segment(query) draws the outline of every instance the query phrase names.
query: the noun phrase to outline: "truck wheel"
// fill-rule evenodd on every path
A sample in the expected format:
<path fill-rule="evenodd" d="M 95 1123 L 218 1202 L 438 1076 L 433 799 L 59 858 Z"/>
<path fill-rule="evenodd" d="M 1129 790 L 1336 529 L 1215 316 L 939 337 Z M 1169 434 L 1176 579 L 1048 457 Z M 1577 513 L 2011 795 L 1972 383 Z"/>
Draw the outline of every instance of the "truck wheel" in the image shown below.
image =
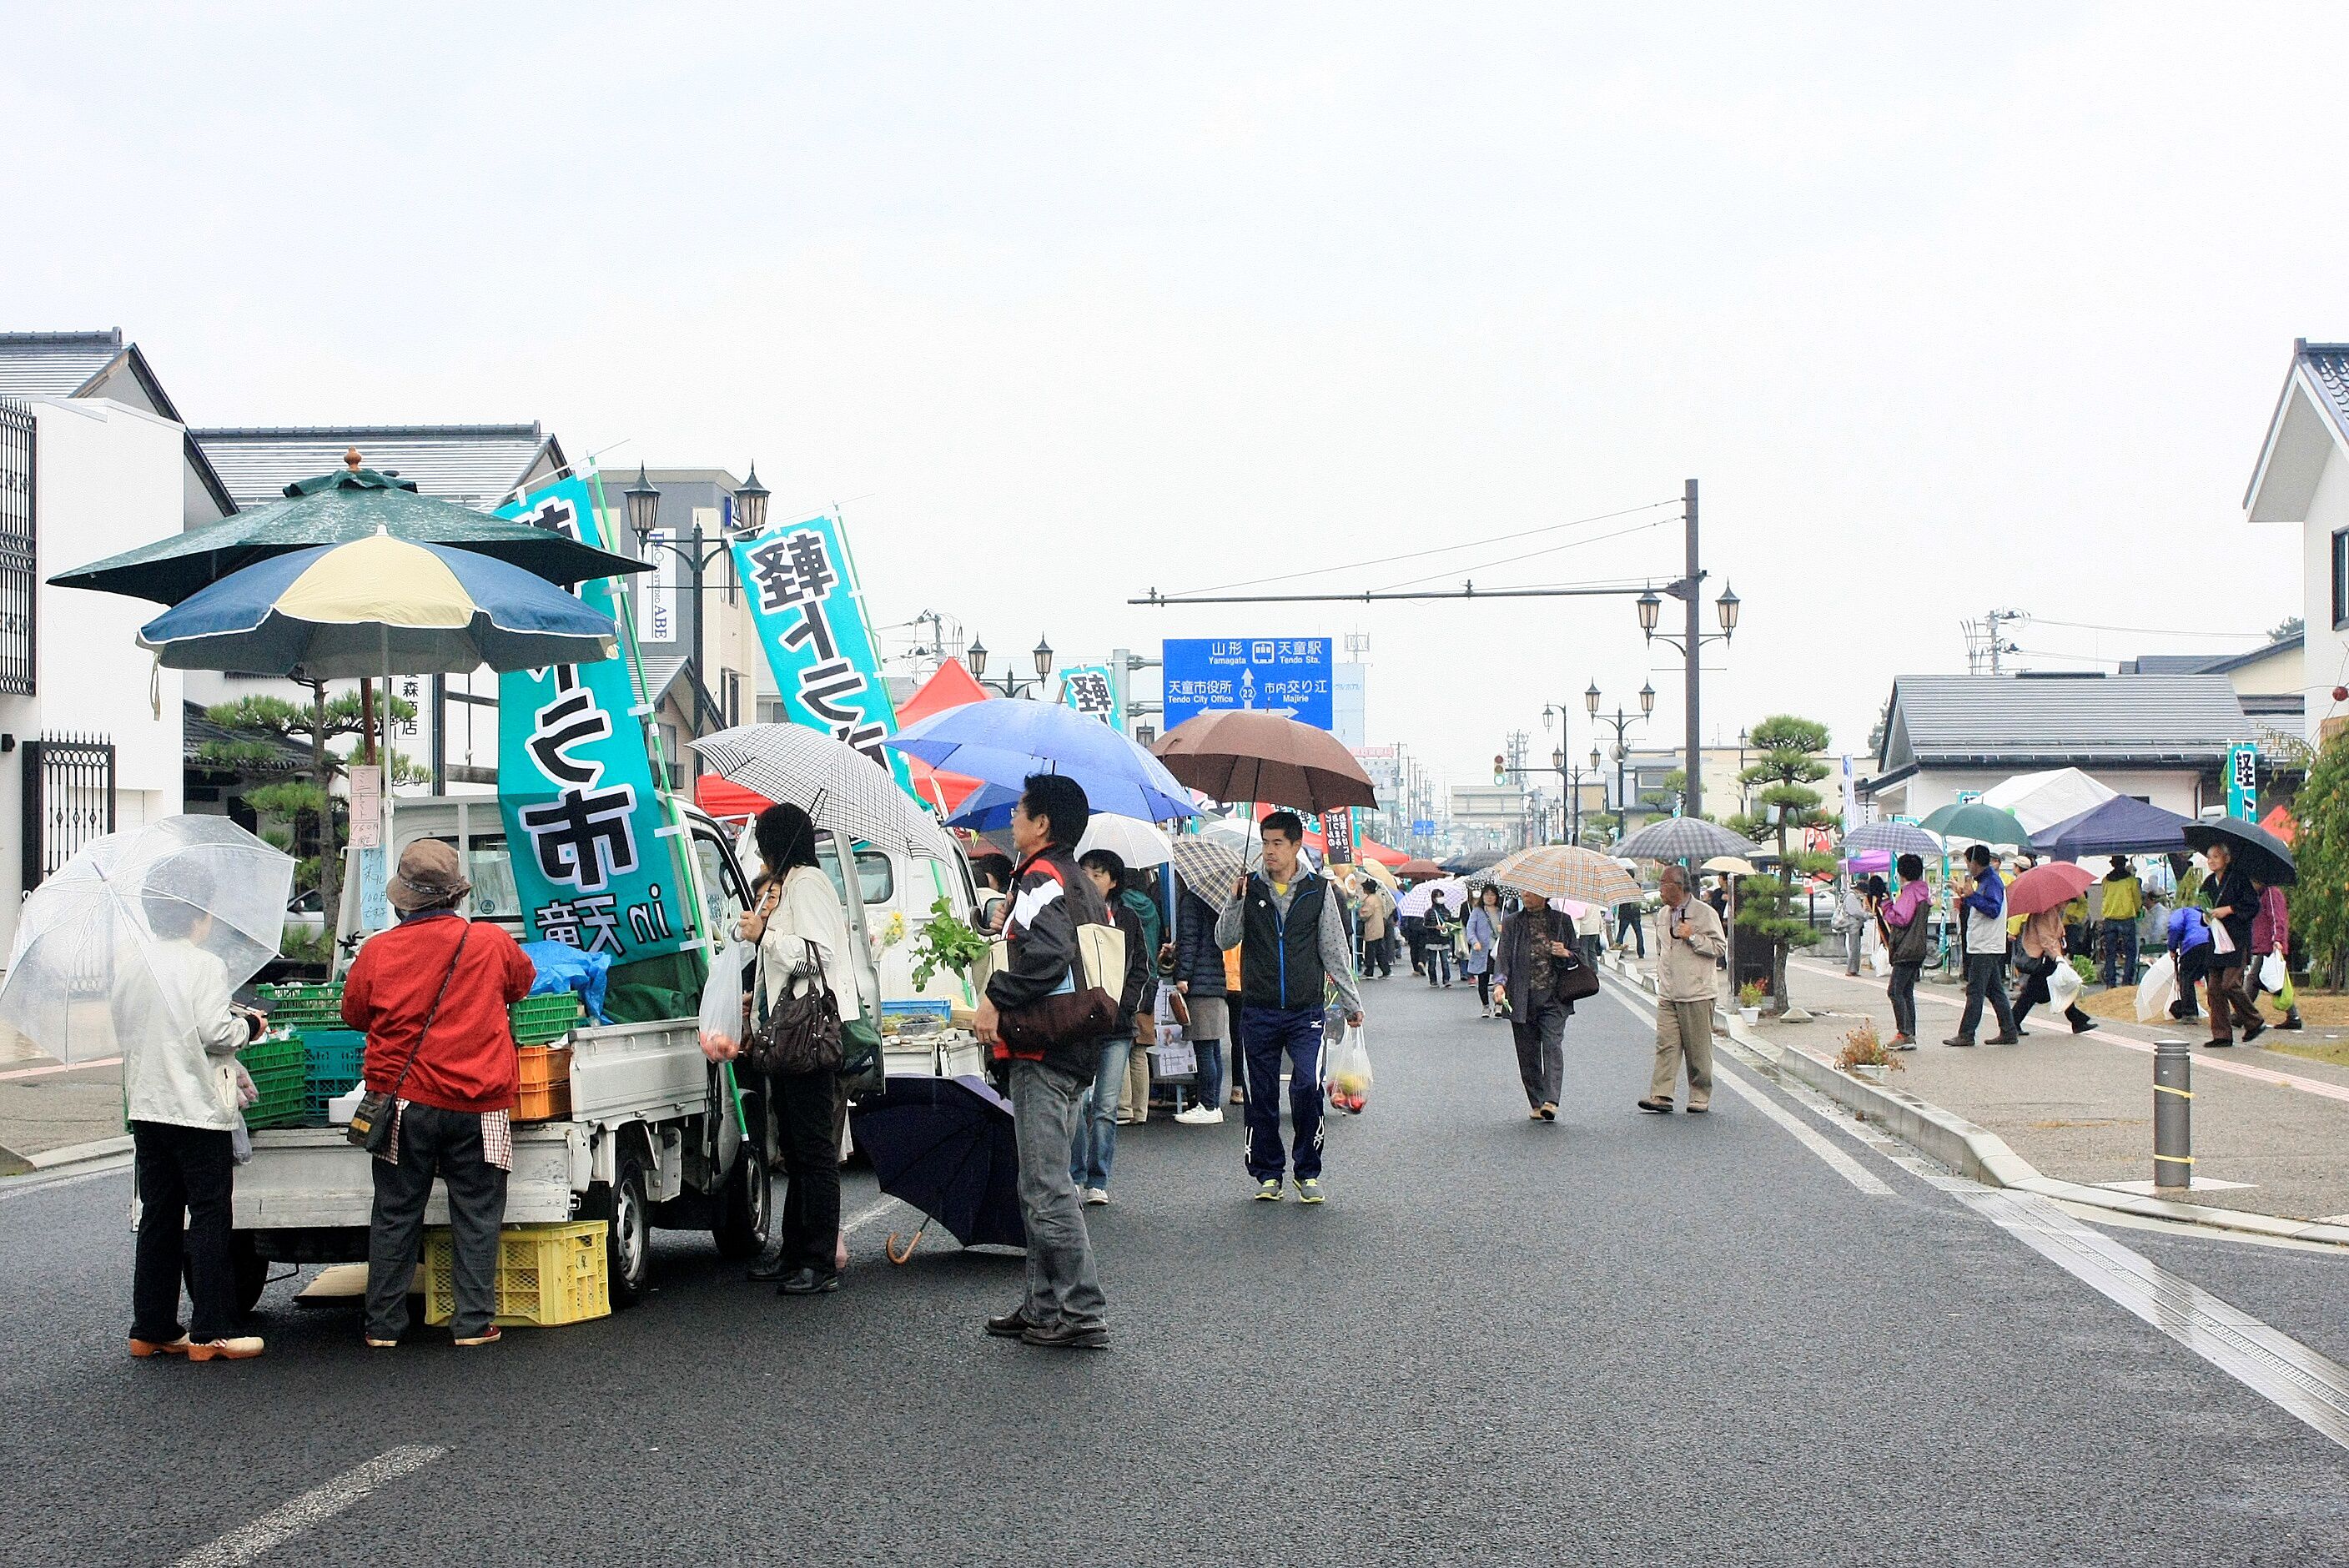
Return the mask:
<path fill-rule="evenodd" d="M 250 1314 L 260 1300 L 268 1279 L 269 1263 L 259 1254 L 255 1239 L 250 1232 L 236 1232 L 233 1233 L 231 1257 L 236 1304 L 240 1314 Z"/>
<path fill-rule="evenodd" d="M 615 1307 L 636 1305 L 648 1288 L 651 1220 L 641 1156 L 632 1148 L 623 1148 L 609 1195 L 607 1222 L 608 1293 Z"/>
<path fill-rule="evenodd" d="M 741 1146 L 734 1172 L 719 1196 L 719 1217 L 711 1233 L 721 1256 L 733 1261 L 755 1256 L 765 1249 L 769 1237 L 771 1201 L 771 1180 L 762 1151 L 753 1140 Z"/>

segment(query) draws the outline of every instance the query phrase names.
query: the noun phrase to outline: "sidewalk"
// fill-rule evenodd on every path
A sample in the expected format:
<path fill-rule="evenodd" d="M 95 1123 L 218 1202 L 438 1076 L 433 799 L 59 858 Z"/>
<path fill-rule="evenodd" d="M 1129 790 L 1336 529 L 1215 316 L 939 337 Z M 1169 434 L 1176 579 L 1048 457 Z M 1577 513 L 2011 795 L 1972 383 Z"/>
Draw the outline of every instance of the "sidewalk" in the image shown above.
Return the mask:
<path fill-rule="evenodd" d="M 124 1137 L 120 1067 L 117 1062 L 90 1063 L 67 1069 L 13 1036 L 0 1038 L 0 1175 L 19 1173 L 57 1150 L 118 1140 Z"/>
<path fill-rule="evenodd" d="M 1899 1056 L 1906 1069 L 1890 1074 L 1888 1086 L 1993 1131 L 2046 1177 L 2117 1190 L 2152 1181 L 2152 1043 L 2162 1036 L 2196 1041 L 2193 1084 L 2194 1203 L 2303 1220 L 2337 1220 L 2349 1215 L 2349 1068 L 2251 1047 L 2215 1052 L 2199 1047 L 2202 1034 L 2102 1020 L 2094 1033 L 2074 1037 L 2059 1014 L 2034 1009 L 2021 1046 L 1953 1048 L 1939 1043 L 1954 1032 L 1964 995 L 1955 985 L 1928 983 L 1918 989 L 1920 1049 Z M 1766 1014 L 1752 1033 L 1772 1045 L 1832 1061 L 1846 1032 L 1868 1018 L 1885 1038 L 1892 1033 L 1890 1009 L 1882 981 L 1845 976 L 1840 965 L 1797 956 L 1790 960 L 1788 988 L 1795 1004 L 1814 1015 L 1808 1023 L 1770 1022 Z"/>

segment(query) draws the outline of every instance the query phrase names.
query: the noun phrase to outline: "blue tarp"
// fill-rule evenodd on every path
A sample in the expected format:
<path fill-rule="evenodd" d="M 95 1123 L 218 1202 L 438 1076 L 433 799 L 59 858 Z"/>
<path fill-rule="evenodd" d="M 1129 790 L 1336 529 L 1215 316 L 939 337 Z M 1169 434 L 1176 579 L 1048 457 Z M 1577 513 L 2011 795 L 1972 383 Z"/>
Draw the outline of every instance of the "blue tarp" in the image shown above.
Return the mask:
<path fill-rule="evenodd" d="M 578 993 L 591 1018 L 599 1025 L 607 1022 L 605 1006 L 612 962 L 609 954 L 585 951 L 559 942 L 541 941 L 523 944 L 523 951 L 531 961 L 536 974 L 530 995 L 551 995 L 567 991 Z"/>
<path fill-rule="evenodd" d="M 2189 819 L 2127 796 L 2116 796 L 2087 810 L 2054 824 L 2032 836 L 2032 847 L 2061 860 L 2075 861 L 2095 855 L 2182 852 L 2188 849 L 2182 831 Z"/>

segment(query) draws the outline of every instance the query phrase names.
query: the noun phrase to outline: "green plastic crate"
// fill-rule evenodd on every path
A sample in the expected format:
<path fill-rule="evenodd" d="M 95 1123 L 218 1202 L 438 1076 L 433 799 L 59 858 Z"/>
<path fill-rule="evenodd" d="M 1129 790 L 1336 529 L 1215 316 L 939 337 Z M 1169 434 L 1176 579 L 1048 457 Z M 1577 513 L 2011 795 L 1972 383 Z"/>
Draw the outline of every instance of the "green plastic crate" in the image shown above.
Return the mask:
<path fill-rule="evenodd" d="M 575 992 L 528 997 L 509 1006 L 510 1026 L 518 1047 L 541 1046 L 557 1040 L 577 1026 L 584 1016 L 584 1007 Z"/>
<path fill-rule="evenodd" d="M 272 1033 L 237 1053 L 253 1080 L 259 1098 L 243 1111 L 247 1127 L 255 1130 L 300 1124 L 305 1118 L 308 1065 L 301 1038 L 288 1034 Z"/>
<path fill-rule="evenodd" d="M 325 1119 L 329 1101 L 347 1092 L 362 1077 L 367 1037 L 363 1032 L 339 1028 L 303 1030 L 301 1037 L 305 1051 L 306 1069 L 305 1101 L 307 1118 L 313 1121 Z"/>

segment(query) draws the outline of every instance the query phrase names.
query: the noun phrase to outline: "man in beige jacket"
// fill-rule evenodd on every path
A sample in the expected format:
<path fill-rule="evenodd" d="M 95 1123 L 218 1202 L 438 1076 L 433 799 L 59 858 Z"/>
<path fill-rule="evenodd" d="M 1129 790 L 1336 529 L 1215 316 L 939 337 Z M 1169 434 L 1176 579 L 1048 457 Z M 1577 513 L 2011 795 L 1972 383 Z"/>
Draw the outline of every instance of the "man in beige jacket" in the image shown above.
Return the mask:
<path fill-rule="evenodd" d="M 1649 1095 L 1636 1103 L 1641 1112 L 1668 1115 L 1673 1109 L 1673 1093 L 1685 1058 L 1691 1114 L 1707 1112 L 1712 1087 L 1712 1023 L 1718 985 L 1717 962 L 1727 945 L 1720 918 L 1709 905 L 1691 896 L 1685 871 L 1668 864 L 1660 876 L 1659 893 L 1665 909 L 1655 970 L 1658 985 L 1656 1059 Z"/>

